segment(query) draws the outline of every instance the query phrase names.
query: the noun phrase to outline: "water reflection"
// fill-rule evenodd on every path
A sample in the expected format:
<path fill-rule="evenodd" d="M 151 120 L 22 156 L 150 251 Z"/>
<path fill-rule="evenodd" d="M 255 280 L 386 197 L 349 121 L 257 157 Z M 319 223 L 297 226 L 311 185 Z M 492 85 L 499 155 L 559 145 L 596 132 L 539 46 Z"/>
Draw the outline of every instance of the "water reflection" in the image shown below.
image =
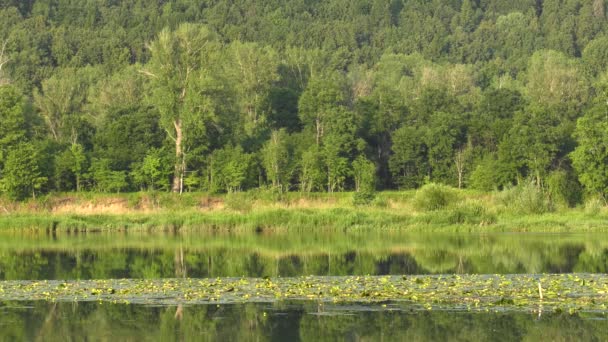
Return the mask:
<path fill-rule="evenodd" d="M 235 305 L 203 305 L 180 307 L 155 307 L 136 305 L 85 303 L 48 303 L 44 302 L 22 303 L 0 303 L 0 340 L 135 340 L 139 341 L 154 340 L 256 341 L 275 340 L 301 341 L 370 340 L 435 341 L 498 341 L 581 340 L 588 341 L 608 339 L 608 322 L 604 316 L 557 314 L 544 315 L 539 319 L 531 314 L 514 312 L 486 313 L 412 311 L 405 307 L 390 307 L 380 309 L 375 306 L 356 305 L 344 306 L 320 305 L 316 303 L 243 304 Z"/>
<path fill-rule="evenodd" d="M 472 273 L 478 274 L 545 273 L 568 273 L 575 272 L 606 273 L 608 266 L 608 237 L 602 235 L 514 234 L 410 234 L 392 231 L 342 232 L 289 232 L 258 234 L 207 232 L 188 234 L 98 234 L 56 235 L 13 233 L 0 235 L 0 280 L 39 279 L 163 278 L 174 277 L 248 277 L 316 275 L 360 275 Z"/>

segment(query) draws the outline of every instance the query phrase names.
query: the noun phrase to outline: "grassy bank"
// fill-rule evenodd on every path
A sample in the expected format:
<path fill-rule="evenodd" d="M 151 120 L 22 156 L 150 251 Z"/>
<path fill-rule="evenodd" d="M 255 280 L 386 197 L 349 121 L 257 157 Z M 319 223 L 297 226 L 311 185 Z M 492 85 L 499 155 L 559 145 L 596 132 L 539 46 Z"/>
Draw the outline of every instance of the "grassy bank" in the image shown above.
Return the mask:
<path fill-rule="evenodd" d="M 222 195 L 212 195 L 201 193 L 190 193 L 179 195 L 163 193 L 102 194 L 80 193 L 55 194 L 25 202 L 0 201 L 0 229 L 87 230 L 160 230 L 237 229 L 262 231 L 277 229 L 312 229 L 316 228 L 335 229 L 402 229 L 414 231 L 537 231 L 542 232 L 608 231 L 608 209 L 597 200 L 572 209 L 552 202 L 527 190 L 514 190 L 492 193 L 480 193 L 432 185 L 417 191 L 382 192 L 369 197 L 362 204 L 357 195 L 352 193 L 320 193 L 308 194 L 294 193 L 280 194 L 268 191 L 260 191 Z"/>

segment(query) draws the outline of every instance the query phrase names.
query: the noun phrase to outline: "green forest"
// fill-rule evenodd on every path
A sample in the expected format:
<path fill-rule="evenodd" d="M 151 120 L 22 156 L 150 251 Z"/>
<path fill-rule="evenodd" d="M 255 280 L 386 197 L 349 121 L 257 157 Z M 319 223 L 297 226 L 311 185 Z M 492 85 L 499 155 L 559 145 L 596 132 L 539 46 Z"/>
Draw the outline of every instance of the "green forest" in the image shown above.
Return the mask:
<path fill-rule="evenodd" d="M 488 191 L 530 183 L 572 206 L 587 196 L 606 198 L 608 191 L 608 27 L 605 0 L 254 0 L 0 0 L 0 191 L 8 198 L 19 200 L 53 192 L 203 191 L 212 193 L 233 192 L 259 188 L 275 191 L 327 192 L 417 188 L 428 183 Z"/>

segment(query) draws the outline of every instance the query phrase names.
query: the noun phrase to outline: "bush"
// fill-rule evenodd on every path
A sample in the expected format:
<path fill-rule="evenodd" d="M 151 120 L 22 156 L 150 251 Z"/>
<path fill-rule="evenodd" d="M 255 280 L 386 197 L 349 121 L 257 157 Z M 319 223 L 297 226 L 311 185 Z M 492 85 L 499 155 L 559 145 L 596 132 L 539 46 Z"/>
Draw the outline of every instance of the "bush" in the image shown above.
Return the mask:
<path fill-rule="evenodd" d="M 384 196 L 375 196 L 375 198 L 372 203 L 373 206 L 380 208 L 387 208 L 389 205 L 389 200 Z"/>
<path fill-rule="evenodd" d="M 281 202 L 285 201 L 286 197 L 286 193 L 282 189 L 281 187 L 260 187 L 248 191 L 247 193 L 249 198 L 259 200 L 266 202 Z"/>
<path fill-rule="evenodd" d="M 416 192 L 413 203 L 416 209 L 421 210 L 429 211 L 442 209 L 457 201 L 458 197 L 457 192 L 451 187 L 439 184 L 430 183 L 425 185 Z"/>
<path fill-rule="evenodd" d="M 589 199 L 585 202 L 584 209 L 585 213 L 588 215 L 594 216 L 599 214 L 601 210 L 605 203 L 604 202 L 601 198 L 597 197 L 594 197 Z"/>
<path fill-rule="evenodd" d="M 573 207 L 582 202 L 582 187 L 573 174 L 562 170 L 552 172 L 548 177 L 547 182 L 548 189 L 552 202 L 570 207 Z"/>
<path fill-rule="evenodd" d="M 126 171 L 113 171 L 111 168 L 111 160 L 106 158 L 101 159 L 94 159 L 91 166 L 90 170 L 92 178 L 95 184 L 95 190 L 102 192 L 119 192 L 127 188 L 128 184 L 126 178 Z"/>
<path fill-rule="evenodd" d="M 507 188 L 500 193 L 497 197 L 498 201 L 511 211 L 524 214 L 540 214 L 553 211 L 554 207 L 550 200 L 548 195 L 544 192 L 542 188 L 537 187 L 532 181 L 525 184 Z"/>
<path fill-rule="evenodd" d="M 236 211 L 243 212 L 247 212 L 251 211 L 253 204 L 253 200 L 248 198 L 245 193 L 230 193 L 225 196 L 224 201 L 226 208 Z"/>
<path fill-rule="evenodd" d="M 510 184 L 512 184 L 512 181 L 518 177 L 513 172 L 510 167 L 500 162 L 496 156 L 489 155 L 482 159 L 470 174 L 469 181 L 470 187 L 477 190 L 486 191 L 501 189 Z"/>
<path fill-rule="evenodd" d="M 478 224 L 483 225 L 492 224 L 496 222 L 496 216 L 487 212 L 487 210 L 483 204 L 479 202 L 469 202 L 464 204 L 456 206 L 456 207 L 449 211 L 448 220 L 449 224 Z"/>
<path fill-rule="evenodd" d="M 363 191 L 354 192 L 356 193 L 353 196 L 353 204 L 356 206 L 366 206 L 372 204 L 376 197 L 376 193 L 373 191 L 366 190 L 368 191 L 361 190 Z"/>

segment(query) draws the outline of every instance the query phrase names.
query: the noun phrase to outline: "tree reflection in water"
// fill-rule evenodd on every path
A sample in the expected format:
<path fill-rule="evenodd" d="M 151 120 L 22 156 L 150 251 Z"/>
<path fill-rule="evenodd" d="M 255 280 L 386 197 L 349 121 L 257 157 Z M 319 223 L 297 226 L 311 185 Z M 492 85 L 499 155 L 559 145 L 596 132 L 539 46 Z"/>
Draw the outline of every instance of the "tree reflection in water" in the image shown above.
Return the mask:
<path fill-rule="evenodd" d="M 381 309 L 373 306 L 346 306 L 320 305 L 314 302 L 304 303 L 213 305 L 185 306 L 181 308 L 181 319 L 175 319 L 176 307 L 161 307 L 87 302 L 83 303 L 49 303 L 43 302 L 25 303 L 2 303 L 0 340 L 165 340 L 270 340 L 275 339 L 295 341 L 374 340 L 408 340 L 425 341 L 454 340 L 470 341 L 557 340 L 608 340 L 608 322 L 605 317 L 585 314 L 543 314 L 539 320 L 534 314 L 521 312 L 481 313 L 430 311 L 409 311 L 406 307 Z"/>

